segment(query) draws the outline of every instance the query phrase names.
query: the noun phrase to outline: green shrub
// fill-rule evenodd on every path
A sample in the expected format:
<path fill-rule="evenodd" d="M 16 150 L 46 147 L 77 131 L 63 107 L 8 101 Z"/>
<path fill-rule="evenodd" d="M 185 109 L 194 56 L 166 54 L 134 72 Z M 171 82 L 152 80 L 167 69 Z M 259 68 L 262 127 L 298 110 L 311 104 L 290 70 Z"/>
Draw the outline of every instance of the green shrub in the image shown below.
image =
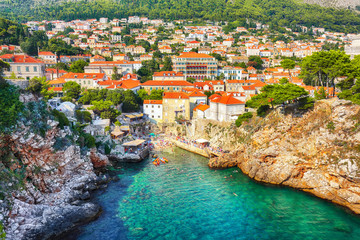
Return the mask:
<path fill-rule="evenodd" d="M 249 112 L 247 113 L 245 113 L 239 116 L 237 120 L 236 119 L 235 124 L 238 128 L 239 127 L 243 124 L 242 123 L 247 121 L 253 117 L 253 113 Z"/>
<path fill-rule="evenodd" d="M 327 125 L 327 129 L 331 131 L 335 130 L 335 126 L 334 122 L 330 121 Z"/>
<path fill-rule="evenodd" d="M 66 126 L 69 126 L 70 124 L 70 123 L 68 119 L 65 114 L 61 112 L 54 109 L 53 111 L 52 109 L 52 114 L 59 123 L 59 127 L 63 129 L 65 125 Z"/>
<path fill-rule="evenodd" d="M 5 240 L 6 238 L 6 234 L 3 227 L 2 223 L 0 223 L 0 240 Z"/>
<path fill-rule="evenodd" d="M 270 107 L 269 105 L 261 105 L 257 110 L 257 115 L 261 117 L 264 117 L 267 113 L 269 111 Z"/>
<path fill-rule="evenodd" d="M 104 147 L 105 149 L 105 154 L 107 155 L 111 153 L 111 149 L 106 143 Z"/>

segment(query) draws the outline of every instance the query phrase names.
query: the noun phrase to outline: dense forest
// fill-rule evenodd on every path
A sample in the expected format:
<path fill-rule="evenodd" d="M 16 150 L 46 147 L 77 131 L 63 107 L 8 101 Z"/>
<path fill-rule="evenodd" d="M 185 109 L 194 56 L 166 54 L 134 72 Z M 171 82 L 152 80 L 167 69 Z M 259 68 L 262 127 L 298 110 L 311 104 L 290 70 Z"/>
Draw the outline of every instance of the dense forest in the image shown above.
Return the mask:
<path fill-rule="evenodd" d="M 27 0 L 0 0 L 0 12 L 6 18 L 18 21 L 52 19 L 57 19 L 68 20 L 107 17 L 112 18 L 120 18 L 135 15 L 146 16 L 152 19 L 156 18 L 160 18 L 168 20 L 181 19 L 201 19 L 215 21 L 230 21 L 251 19 L 275 26 L 293 26 L 297 24 L 305 25 L 309 27 L 314 26 L 324 27 L 329 30 L 347 32 L 360 32 L 360 15 L 353 11 L 342 9 L 326 8 L 315 5 L 304 4 L 294 0 L 190 0 L 90 0 L 64 1 L 43 0 L 44 1 Z"/>

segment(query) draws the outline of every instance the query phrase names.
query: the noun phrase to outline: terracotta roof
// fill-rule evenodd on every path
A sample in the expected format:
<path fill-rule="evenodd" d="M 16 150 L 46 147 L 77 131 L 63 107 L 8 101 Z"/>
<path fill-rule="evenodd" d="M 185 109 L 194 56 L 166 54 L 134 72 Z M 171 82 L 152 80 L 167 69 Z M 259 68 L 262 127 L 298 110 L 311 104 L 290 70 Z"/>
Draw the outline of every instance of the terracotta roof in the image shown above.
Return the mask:
<path fill-rule="evenodd" d="M 43 61 L 36 59 L 27 55 L 20 55 L 6 54 L 1 56 L 0 55 L 0 59 L 13 59 L 11 60 L 15 63 L 43 63 Z"/>
<path fill-rule="evenodd" d="M 142 84 L 142 86 L 192 86 L 194 85 L 186 81 L 171 81 L 167 80 L 169 81 L 148 81 Z"/>
<path fill-rule="evenodd" d="M 49 85 L 63 84 L 67 82 L 62 78 L 57 78 L 59 79 L 55 79 L 48 82 Z"/>
<path fill-rule="evenodd" d="M 206 95 L 199 91 L 195 91 L 193 92 L 187 95 L 190 97 L 206 97 Z"/>
<path fill-rule="evenodd" d="M 38 53 L 39 57 L 41 55 L 53 56 L 57 56 L 53 53 L 48 51 L 49 52 L 40 52 Z"/>
<path fill-rule="evenodd" d="M 162 104 L 162 100 L 144 100 L 144 104 Z"/>
<path fill-rule="evenodd" d="M 174 73 L 175 75 L 176 76 L 184 76 L 182 72 L 170 71 L 162 71 L 160 72 L 154 72 L 153 76 L 164 76 L 164 74 L 166 75 L 170 74 L 171 77 Z"/>
<path fill-rule="evenodd" d="M 193 111 L 200 110 L 200 111 L 204 111 L 210 108 L 210 106 L 205 104 L 200 104 L 194 108 Z"/>
<path fill-rule="evenodd" d="M 184 94 L 186 93 L 180 92 L 165 92 L 163 98 L 164 99 L 189 99 L 188 95 Z"/>
<path fill-rule="evenodd" d="M 47 72 L 52 73 L 57 73 L 57 70 L 54 68 L 48 68 L 44 70 Z M 60 69 L 59 68 L 58 73 L 69 73 L 67 71 Z"/>
<path fill-rule="evenodd" d="M 190 52 L 185 52 L 183 53 L 179 56 L 176 58 L 213 58 L 213 57 L 207 54 L 202 53 Z"/>
<path fill-rule="evenodd" d="M 62 92 L 62 89 L 64 88 L 60 87 L 51 87 L 47 89 L 50 91 L 58 92 Z"/>
<path fill-rule="evenodd" d="M 62 78 L 67 79 L 92 79 L 96 80 L 99 79 L 103 79 L 105 75 L 105 73 L 74 73 L 70 72 L 62 76 Z"/>
<path fill-rule="evenodd" d="M 219 103 L 229 105 L 241 104 L 245 104 L 245 103 L 237 99 L 230 95 L 226 95 L 228 96 L 222 96 L 219 102 Z"/>
<path fill-rule="evenodd" d="M 141 84 L 139 80 L 135 80 L 129 79 L 131 80 L 124 80 L 120 81 L 120 84 L 117 84 L 117 88 L 130 89 L 136 88 L 137 87 L 141 85 Z"/>

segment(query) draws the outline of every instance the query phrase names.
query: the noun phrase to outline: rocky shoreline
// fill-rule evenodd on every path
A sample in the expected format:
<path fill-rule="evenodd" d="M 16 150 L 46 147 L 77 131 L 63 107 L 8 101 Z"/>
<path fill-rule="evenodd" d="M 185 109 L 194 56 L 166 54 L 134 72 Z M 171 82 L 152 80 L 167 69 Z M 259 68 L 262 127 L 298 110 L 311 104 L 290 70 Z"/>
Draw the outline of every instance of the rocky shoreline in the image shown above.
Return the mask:
<path fill-rule="evenodd" d="M 8 168 L 20 176 L 19 187 L 8 191 L 8 196 L 0 202 L 0 219 L 4 224 L 7 239 L 51 239 L 79 225 L 92 220 L 98 216 L 101 211 L 101 207 L 90 201 L 91 193 L 95 190 L 106 185 L 109 180 L 107 176 L 101 173 L 101 169 L 110 164 L 107 157 L 97 152 L 96 147 L 84 154 L 78 145 L 70 144 L 63 139 L 76 137 L 70 131 L 57 128 L 58 122 L 48 120 L 49 128 L 44 136 L 32 133 L 27 127 L 23 126 L 16 131 L 0 140 L 0 146 L 4 151 L 0 152 Z M 16 184 L 10 178 L 8 183 L 3 183 L 2 188 Z"/>
<path fill-rule="evenodd" d="M 359 172 L 360 148 L 360 134 L 357 128 L 359 119 L 360 107 L 346 101 L 336 100 L 327 100 L 318 103 L 314 110 L 300 117 L 286 116 L 278 116 L 276 112 L 266 118 L 263 126 L 236 150 L 219 158 L 212 158 L 209 162 L 209 167 L 215 169 L 228 168 L 236 166 L 252 179 L 262 182 L 287 186 L 311 193 L 316 196 L 348 208 L 356 214 L 360 214 L 360 176 Z"/>

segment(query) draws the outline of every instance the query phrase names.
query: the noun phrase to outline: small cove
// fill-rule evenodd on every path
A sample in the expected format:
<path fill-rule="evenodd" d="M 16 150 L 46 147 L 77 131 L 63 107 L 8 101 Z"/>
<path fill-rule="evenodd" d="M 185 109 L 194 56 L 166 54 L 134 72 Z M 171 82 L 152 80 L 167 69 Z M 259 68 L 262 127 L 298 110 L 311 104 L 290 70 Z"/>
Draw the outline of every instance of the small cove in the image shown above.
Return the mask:
<path fill-rule="evenodd" d="M 180 149 L 175 148 L 173 153 L 162 153 L 158 155 L 169 159 L 169 163 L 154 166 L 149 159 L 141 163 L 120 165 L 121 169 L 115 171 L 119 180 L 111 182 L 107 188 L 96 193 L 95 199 L 103 207 L 103 213 L 97 220 L 80 228 L 76 239 L 86 240 L 91 239 L 98 239 L 102 240 L 113 239 L 227 239 L 360 239 L 360 218 L 335 205 L 305 193 L 284 187 L 260 184 L 250 179 L 237 168 L 222 170 L 212 170 L 207 167 L 207 159 Z"/>

